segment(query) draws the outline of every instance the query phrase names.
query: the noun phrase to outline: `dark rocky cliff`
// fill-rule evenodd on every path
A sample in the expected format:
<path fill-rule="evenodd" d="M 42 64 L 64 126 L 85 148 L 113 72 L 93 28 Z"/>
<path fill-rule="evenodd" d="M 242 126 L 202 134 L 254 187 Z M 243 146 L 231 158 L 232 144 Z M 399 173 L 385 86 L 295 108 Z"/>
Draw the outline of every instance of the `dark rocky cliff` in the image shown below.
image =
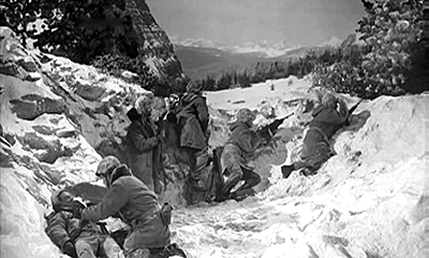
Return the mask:
<path fill-rule="evenodd" d="M 126 11 L 131 17 L 133 22 L 133 26 L 138 42 L 139 47 L 138 48 L 139 55 L 144 56 L 145 62 L 151 69 L 155 73 L 164 77 L 176 77 L 182 75 L 182 69 L 179 61 L 174 52 L 173 45 L 167 35 L 157 23 L 150 11 L 148 6 L 144 0 L 126 0 Z"/>

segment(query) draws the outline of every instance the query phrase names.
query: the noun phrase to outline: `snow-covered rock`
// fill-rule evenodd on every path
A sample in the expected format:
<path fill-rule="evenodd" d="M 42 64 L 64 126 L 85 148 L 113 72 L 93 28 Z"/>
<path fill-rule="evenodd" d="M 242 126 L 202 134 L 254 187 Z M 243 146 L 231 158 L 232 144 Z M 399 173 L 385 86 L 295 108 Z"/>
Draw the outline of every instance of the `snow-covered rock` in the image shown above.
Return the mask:
<path fill-rule="evenodd" d="M 101 74 L 92 67 L 79 65 L 65 59 L 22 48 L 9 29 L 0 28 L 1 46 L 0 82 L 1 88 L 0 101 L 1 147 L 1 171 L 0 175 L 1 187 L 1 257 L 58 257 L 58 250 L 50 241 L 44 232 L 45 224 L 44 215 L 49 212 L 51 191 L 80 182 L 95 182 L 94 170 L 101 158 L 100 154 L 118 151 L 122 136 L 126 133 L 125 129 L 129 122 L 125 115 L 126 108 L 140 95 L 149 93 L 137 85 L 128 84 L 121 80 Z M 39 79 L 28 80 L 28 75 Z M 30 74 L 39 74 L 36 77 Z"/>

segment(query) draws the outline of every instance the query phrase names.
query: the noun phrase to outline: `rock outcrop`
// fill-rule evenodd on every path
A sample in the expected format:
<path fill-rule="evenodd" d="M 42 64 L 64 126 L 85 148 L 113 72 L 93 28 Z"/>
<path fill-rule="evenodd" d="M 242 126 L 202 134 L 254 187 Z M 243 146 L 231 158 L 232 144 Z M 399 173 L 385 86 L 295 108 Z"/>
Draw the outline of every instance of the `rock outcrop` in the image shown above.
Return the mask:
<path fill-rule="evenodd" d="M 120 157 L 122 140 L 129 122 L 125 114 L 128 108 L 140 94 L 150 94 L 138 85 L 130 84 L 123 81 L 100 73 L 93 67 L 76 64 L 67 59 L 23 48 L 14 37 L 14 33 L 9 28 L 0 28 L 1 48 L 0 78 L 1 90 L 0 101 L 1 145 L 1 215 L 2 234 L 1 257 L 58 257 L 59 251 L 50 241 L 44 232 L 45 223 L 44 218 L 50 207 L 50 195 L 53 190 L 81 182 L 93 182 L 97 184 L 94 171 L 102 155 L 114 154 Z"/>
<path fill-rule="evenodd" d="M 139 40 L 139 54 L 140 54 L 146 57 L 146 63 L 155 73 L 167 76 L 179 76 L 182 72 L 180 63 L 174 53 L 173 45 L 165 32 L 159 26 L 154 18 L 151 14 L 148 6 L 145 1 L 131 0 L 125 0 L 126 4 L 126 10 L 131 16 L 133 20 L 133 26 Z"/>

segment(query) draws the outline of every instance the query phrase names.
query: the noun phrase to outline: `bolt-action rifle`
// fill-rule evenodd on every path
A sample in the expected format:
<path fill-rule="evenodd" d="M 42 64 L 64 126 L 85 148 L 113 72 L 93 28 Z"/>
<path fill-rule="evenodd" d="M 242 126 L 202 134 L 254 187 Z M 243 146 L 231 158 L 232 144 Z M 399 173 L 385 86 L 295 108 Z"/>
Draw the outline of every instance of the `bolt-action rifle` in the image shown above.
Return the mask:
<path fill-rule="evenodd" d="M 292 112 L 292 113 L 285 116 L 286 117 L 279 118 L 268 124 L 262 127 L 258 130 L 263 138 L 269 139 L 270 138 L 274 136 L 278 130 L 278 128 L 284 121 L 286 119 L 294 115 L 294 112 Z"/>
<path fill-rule="evenodd" d="M 362 99 L 360 100 L 348 110 L 348 113 L 347 118 L 345 124 L 346 126 L 350 125 L 350 117 L 351 115 L 356 109 L 363 100 Z"/>

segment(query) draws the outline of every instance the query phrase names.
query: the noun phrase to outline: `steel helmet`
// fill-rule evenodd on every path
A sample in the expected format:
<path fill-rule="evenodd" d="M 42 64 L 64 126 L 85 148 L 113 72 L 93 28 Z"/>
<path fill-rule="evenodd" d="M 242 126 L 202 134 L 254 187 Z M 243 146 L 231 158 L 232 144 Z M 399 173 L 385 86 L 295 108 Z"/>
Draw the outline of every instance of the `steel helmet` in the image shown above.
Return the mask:
<path fill-rule="evenodd" d="M 108 176 L 112 173 L 115 168 L 121 165 L 120 161 L 115 157 L 113 156 L 105 156 L 101 161 L 98 166 L 95 174 L 99 177 L 104 176 Z"/>
<path fill-rule="evenodd" d="M 237 121 L 244 123 L 250 123 L 254 121 L 256 117 L 255 115 L 250 109 L 246 108 L 241 108 L 243 109 L 238 110 L 237 115 L 236 113 Z"/>
<path fill-rule="evenodd" d="M 328 107 L 332 107 L 335 108 L 338 100 L 336 96 L 331 93 L 326 93 L 322 98 L 322 104 Z"/>
<path fill-rule="evenodd" d="M 53 192 L 51 197 L 51 201 L 54 211 L 58 212 L 58 211 L 66 209 L 71 210 L 78 207 L 77 204 L 78 204 L 75 200 L 75 196 L 73 195 L 69 192 L 63 189 L 64 190 L 58 190 Z"/>

